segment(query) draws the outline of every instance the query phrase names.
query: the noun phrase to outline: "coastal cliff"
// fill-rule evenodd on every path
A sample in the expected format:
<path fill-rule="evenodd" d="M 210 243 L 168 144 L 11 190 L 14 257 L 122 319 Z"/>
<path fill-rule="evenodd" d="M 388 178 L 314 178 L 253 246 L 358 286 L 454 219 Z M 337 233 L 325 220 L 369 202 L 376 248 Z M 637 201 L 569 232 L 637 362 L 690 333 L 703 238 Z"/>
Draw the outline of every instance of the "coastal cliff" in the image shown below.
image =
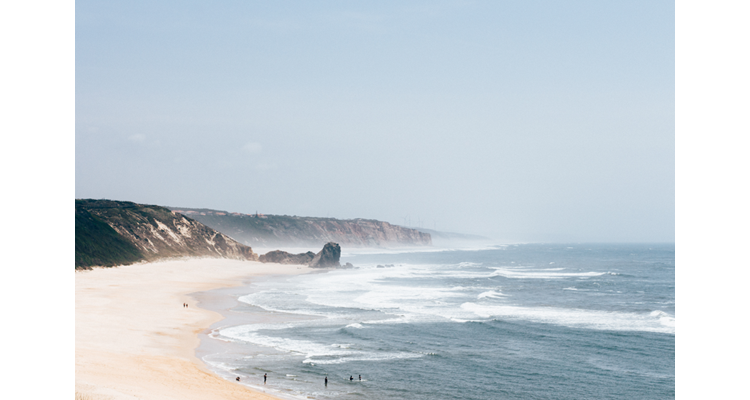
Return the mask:
<path fill-rule="evenodd" d="M 431 234 L 381 221 L 364 219 L 341 220 L 333 218 L 322 218 L 279 215 L 247 214 L 207 209 L 183 208 L 171 207 L 171 211 L 188 216 L 247 245 L 262 247 L 281 246 L 322 246 L 329 242 L 335 242 L 348 247 L 385 247 L 408 246 L 432 246 Z"/>
<path fill-rule="evenodd" d="M 87 268 L 93 266 L 104 266 L 125 265 L 140 261 L 152 261 L 163 258 L 176 257 L 212 257 L 245 260 L 258 260 L 257 256 L 250 247 L 237 242 L 230 237 L 184 215 L 175 213 L 164 207 L 121 201 L 76 199 L 76 268 Z"/>

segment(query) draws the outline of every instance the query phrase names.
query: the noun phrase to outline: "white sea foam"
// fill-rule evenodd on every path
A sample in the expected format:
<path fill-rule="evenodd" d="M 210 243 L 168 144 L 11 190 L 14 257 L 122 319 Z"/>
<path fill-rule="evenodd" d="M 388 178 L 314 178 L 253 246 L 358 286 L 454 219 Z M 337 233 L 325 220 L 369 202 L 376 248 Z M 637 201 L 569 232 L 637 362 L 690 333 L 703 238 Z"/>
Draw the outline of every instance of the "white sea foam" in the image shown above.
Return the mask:
<path fill-rule="evenodd" d="M 576 277 L 592 277 L 605 275 L 607 272 L 555 272 L 563 270 L 558 268 L 545 270 L 541 269 L 521 268 L 515 268 L 493 267 L 496 270 L 489 276 L 501 276 L 506 278 L 519 279 L 556 279 Z"/>
<path fill-rule="evenodd" d="M 464 267 L 481 266 L 482 264 L 483 263 L 467 262 L 462 262 L 458 264 L 458 266 L 464 268 Z"/>
<path fill-rule="evenodd" d="M 421 302 L 429 300 L 437 300 L 464 296 L 464 294 L 442 288 L 417 287 L 399 286 L 378 286 L 353 300 L 357 303 L 375 307 L 379 309 L 386 308 L 398 308 L 403 305 L 405 301 L 417 301 Z"/>
<path fill-rule="evenodd" d="M 664 326 L 666 327 L 675 328 L 675 318 L 672 316 L 660 310 L 656 310 L 652 312 L 651 311 L 650 316 L 658 318 L 660 323 Z"/>
<path fill-rule="evenodd" d="M 286 308 L 280 307 L 284 302 L 284 301 L 269 295 L 271 292 L 262 291 L 239 297 L 237 301 L 257 307 L 258 307 L 266 311 L 315 316 L 329 318 L 334 318 L 340 315 L 334 312 L 327 312 L 319 310 L 314 310 L 307 308 L 301 308 L 299 303 L 293 303 L 291 308 Z"/>
<path fill-rule="evenodd" d="M 361 329 L 364 327 L 361 324 L 357 323 L 353 323 L 345 326 L 348 328 L 352 328 Z"/>
<path fill-rule="evenodd" d="M 465 319 L 451 318 L 451 321 L 460 323 L 473 322 L 482 322 L 485 320 L 481 319 Z"/>
<path fill-rule="evenodd" d="M 340 356 L 352 354 L 356 354 L 357 352 L 342 350 L 338 350 L 328 345 L 305 340 L 299 340 L 260 334 L 258 331 L 286 329 L 289 325 L 274 327 L 276 326 L 261 325 L 261 327 L 254 325 L 241 325 L 220 330 L 221 335 L 229 338 L 267 347 L 286 352 L 302 354 L 309 358 L 317 356 Z"/>
<path fill-rule="evenodd" d="M 362 323 L 367 325 L 371 325 L 384 324 L 384 325 L 391 324 L 400 324 L 412 322 L 405 316 L 403 316 L 399 318 L 382 319 L 378 320 L 363 321 Z"/>
<path fill-rule="evenodd" d="M 333 359 L 313 359 L 313 357 L 309 357 L 303 361 L 303 363 L 327 365 L 334 364 L 340 364 L 352 361 L 384 361 L 398 359 L 418 358 L 423 356 L 425 354 L 401 352 L 402 353 L 373 353 L 357 356 L 340 357 Z"/>
<path fill-rule="evenodd" d="M 477 296 L 478 299 L 487 298 L 498 298 L 508 296 L 504 294 L 503 293 L 492 290 L 493 291 L 488 291 L 481 293 Z"/>
<path fill-rule="evenodd" d="M 506 305 L 485 305 L 468 302 L 461 305 L 463 309 L 470 311 L 479 316 L 485 318 L 515 319 L 589 329 L 628 331 L 644 331 L 674 334 L 674 318 L 663 312 L 646 314 L 621 312 L 610 312 L 594 310 L 570 309 L 551 307 L 525 307 Z M 668 325 L 661 319 L 672 320 L 672 326 Z"/>

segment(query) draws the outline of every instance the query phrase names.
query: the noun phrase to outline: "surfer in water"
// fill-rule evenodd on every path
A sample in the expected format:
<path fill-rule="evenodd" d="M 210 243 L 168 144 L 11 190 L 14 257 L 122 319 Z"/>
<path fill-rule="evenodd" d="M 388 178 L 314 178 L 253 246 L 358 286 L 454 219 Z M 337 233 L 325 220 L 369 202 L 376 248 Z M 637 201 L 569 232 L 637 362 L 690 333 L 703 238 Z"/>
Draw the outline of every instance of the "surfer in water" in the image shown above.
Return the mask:
<path fill-rule="evenodd" d="M 363 380 L 362 379 L 361 375 L 359 375 L 359 381 Z"/>
<path fill-rule="evenodd" d="M 353 381 L 353 376 L 350 376 L 350 381 Z"/>

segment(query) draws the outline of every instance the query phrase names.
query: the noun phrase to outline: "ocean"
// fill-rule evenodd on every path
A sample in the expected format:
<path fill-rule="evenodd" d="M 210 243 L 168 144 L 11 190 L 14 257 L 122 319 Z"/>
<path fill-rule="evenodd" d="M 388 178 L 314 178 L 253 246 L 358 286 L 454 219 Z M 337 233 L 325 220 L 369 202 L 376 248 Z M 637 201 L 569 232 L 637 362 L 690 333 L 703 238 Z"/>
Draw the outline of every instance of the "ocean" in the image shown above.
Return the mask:
<path fill-rule="evenodd" d="M 434 249 L 427 251 L 344 250 L 341 263 L 350 262 L 357 268 L 254 280 L 247 286 L 202 294 L 204 300 L 222 298 L 224 320 L 215 324 L 203 338 L 196 354 L 220 375 L 282 397 L 312 399 L 426 399 L 667 399 L 675 397 L 675 250 L 673 244 L 517 244 L 467 250 Z"/>

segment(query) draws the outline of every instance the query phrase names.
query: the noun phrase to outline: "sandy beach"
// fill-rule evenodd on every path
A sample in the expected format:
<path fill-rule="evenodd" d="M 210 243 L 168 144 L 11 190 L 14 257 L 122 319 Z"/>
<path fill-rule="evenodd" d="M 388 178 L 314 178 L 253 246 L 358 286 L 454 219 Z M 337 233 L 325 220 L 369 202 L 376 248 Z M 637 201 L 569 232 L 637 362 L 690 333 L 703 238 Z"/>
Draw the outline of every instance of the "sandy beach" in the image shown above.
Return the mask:
<path fill-rule="evenodd" d="M 220 259 L 192 259 L 160 262 L 76 272 L 76 290 L 75 305 L 76 315 L 75 360 L 76 392 L 93 399 L 276 399 L 277 397 L 250 389 L 238 383 L 228 381 L 212 373 L 194 354 L 199 342 L 198 335 L 223 317 L 219 313 L 199 308 L 189 294 L 223 287 L 238 286 L 254 276 L 299 274 L 311 271 L 306 267 Z"/>

